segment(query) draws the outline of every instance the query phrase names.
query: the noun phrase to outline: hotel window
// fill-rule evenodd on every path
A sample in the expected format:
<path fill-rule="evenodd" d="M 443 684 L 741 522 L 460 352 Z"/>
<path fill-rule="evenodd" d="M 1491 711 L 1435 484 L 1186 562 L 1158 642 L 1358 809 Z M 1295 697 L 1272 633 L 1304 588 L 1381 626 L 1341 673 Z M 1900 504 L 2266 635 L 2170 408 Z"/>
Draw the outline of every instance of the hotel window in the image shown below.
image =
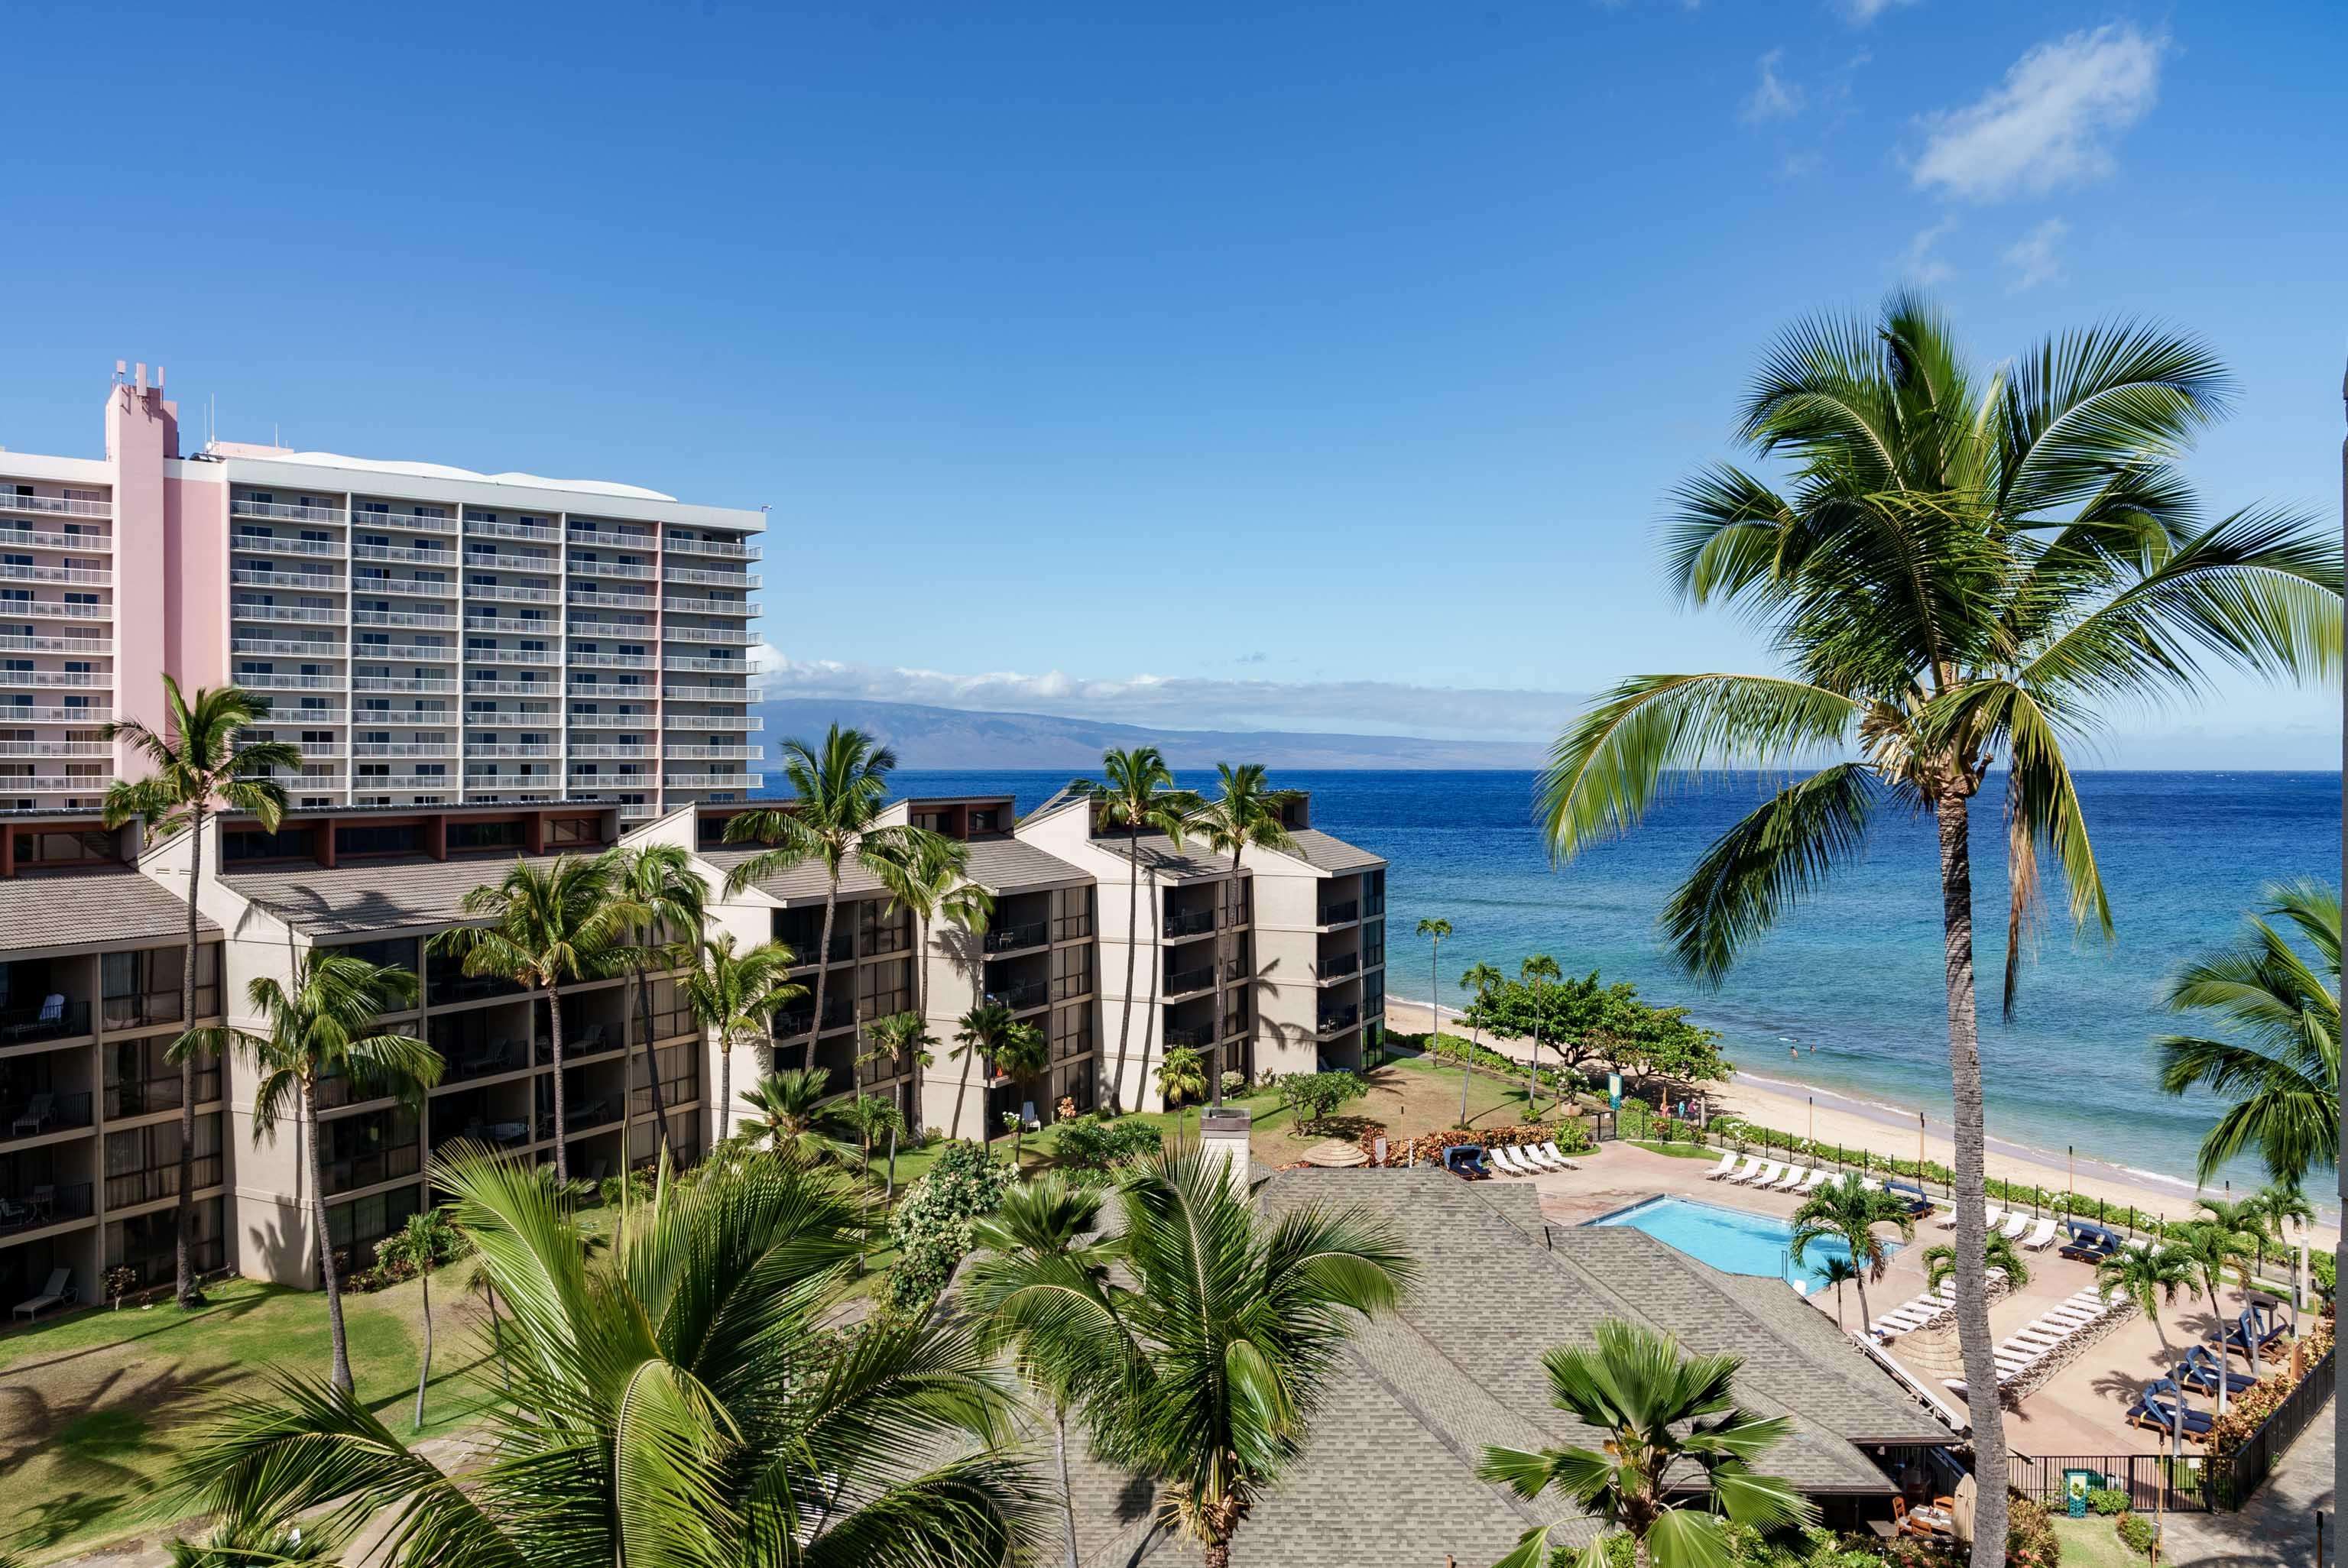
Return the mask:
<path fill-rule="evenodd" d="M 868 1021 L 903 1011 L 911 1007 L 911 965 L 910 959 L 897 959 L 862 967 L 859 976 L 860 1002 L 862 1018 Z"/>
<path fill-rule="evenodd" d="M 1087 994 L 1093 989 L 1092 968 L 1092 949 L 1088 947 L 1073 947 L 1055 949 L 1051 956 L 1052 998 L 1056 1001 Z"/>
<path fill-rule="evenodd" d="M 1056 942 L 1085 938 L 1092 935 L 1094 889 L 1088 886 L 1055 890 L 1052 895 L 1052 939 Z"/>
<path fill-rule="evenodd" d="M 1092 1022 L 1094 1009 L 1089 1003 L 1056 1009 L 1051 1013 L 1050 1029 L 1051 1054 L 1056 1061 L 1083 1054 L 1095 1047 Z"/>
<path fill-rule="evenodd" d="M 183 945 L 135 952 L 105 954 L 101 959 L 102 1013 L 108 1030 L 129 1029 L 182 1022 Z M 211 941 L 198 946 L 196 1001 L 198 1019 L 218 1014 L 220 944 Z"/>
<path fill-rule="evenodd" d="M 180 1126 L 174 1121 L 107 1134 L 105 1152 L 107 1207 L 113 1209 L 175 1196 L 180 1193 Z M 217 1112 L 196 1119 L 191 1191 L 218 1186 L 223 1178 L 221 1153 L 221 1117 Z"/>

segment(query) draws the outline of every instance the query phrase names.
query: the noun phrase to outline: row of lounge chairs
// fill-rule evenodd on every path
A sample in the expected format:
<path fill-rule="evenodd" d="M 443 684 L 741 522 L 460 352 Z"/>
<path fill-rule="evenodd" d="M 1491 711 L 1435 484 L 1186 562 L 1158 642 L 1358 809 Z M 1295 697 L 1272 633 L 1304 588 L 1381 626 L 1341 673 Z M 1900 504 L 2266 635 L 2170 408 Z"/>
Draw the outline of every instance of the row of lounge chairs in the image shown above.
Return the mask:
<path fill-rule="evenodd" d="M 2057 1234 L 2059 1221 L 2050 1216 L 2034 1217 L 2021 1209 L 2008 1211 L 1993 1204 L 1984 1208 L 1984 1224 L 1989 1233 L 2018 1244 L 2027 1250 L 2041 1251 L 2053 1243 Z M 1952 1208 L 1934 1222 L 1941 1229 L 1954 1229 L 1958 1212 Z"/>
<path fill-rule="evenodd" d="M 1577 1169 L 1574 1163 L 1562 1153 L 1553 1140 L 1540 1145 L 1495 1145 L 1487 1152 L 1488 1163 L 1501 1174 L 1525 1176 Z"/>
<path fill-rule="evenodd" d="M 1826 1166 L 1806 1168 L 1787 1162 L 1769 1161 L 1752 1155 L 1740 1156 L 1732 1153 L 1724 1155 L 1720 1164 L 1705 1173 L 1707 1179 L 1756 1189 L 1807 1194 L 1834 1175 Z"/>
<path fill-rule="evenodd" d="M 1876 1318 L 1870 1327 L 1869 1333 L 1879 1342 L 1932 1325 L 1953 1312 L 1955 1307 L 1955 1281 L 1952 1278 L 1943 1280 L 1939 1286 Z"/>
<path fill-rule="evenodd" d="M 2092 1287 L 2081 1290 L 2000 1344 L 1994 1353 L 2000 1389 L 2060 1364 L 2086 1343 L 2095 1332 L 2128 1306 L 2130 1298 L 2121 1290 L 2106 1292 Z M 1967 1385 L 1962 1379 L 1949 1379 L 1944 1386 L 1962 1396 L 1967 1392 Z"/>

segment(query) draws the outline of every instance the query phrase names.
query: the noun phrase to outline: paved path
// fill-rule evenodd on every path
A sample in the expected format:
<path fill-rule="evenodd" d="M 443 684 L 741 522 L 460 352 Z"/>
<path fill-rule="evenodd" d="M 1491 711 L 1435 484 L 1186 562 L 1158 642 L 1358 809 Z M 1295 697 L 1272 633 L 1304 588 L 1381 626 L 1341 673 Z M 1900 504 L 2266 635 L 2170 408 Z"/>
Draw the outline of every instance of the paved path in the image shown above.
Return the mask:
<path fill-rule="evenodd" d="M 2314 1564 L 2314 1512 L 2320 1510 L 2327 1513 L 2325 1561 L 2334 1560 L 2330 1534 L 2336 1519 L 2334 1498 L 2334 1408 L 2330 1402 L 2311 1424 L 2240 1512 L 2180 1515 L 2170 1520 L 2165 1562 L 2184 1568 L 2267 1568 L 2272 1565 L 2309 1568 Z"/>

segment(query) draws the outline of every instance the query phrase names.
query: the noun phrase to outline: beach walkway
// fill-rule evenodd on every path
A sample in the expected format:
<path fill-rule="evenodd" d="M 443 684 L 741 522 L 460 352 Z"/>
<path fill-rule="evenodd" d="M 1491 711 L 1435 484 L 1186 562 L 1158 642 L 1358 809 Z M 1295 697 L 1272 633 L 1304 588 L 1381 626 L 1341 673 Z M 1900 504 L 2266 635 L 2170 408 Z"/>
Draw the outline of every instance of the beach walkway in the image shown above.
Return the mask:
<path fill-rule="evenodd" d="M 2165 1562 L 2203 1568 L 2238 1568 L 2285 1564 L 2297 1568 L 2315 1563 L 2315 1514 L 2319 1510 L 2327 1515 L 2323 1562 L 2336 1561 L 2332 1533 L 2336 1518 L 2334 1489 L 2334 1408 L 2329 1402 L 2240 1513 L 2181 1514 L 2169 1521 Z"/>

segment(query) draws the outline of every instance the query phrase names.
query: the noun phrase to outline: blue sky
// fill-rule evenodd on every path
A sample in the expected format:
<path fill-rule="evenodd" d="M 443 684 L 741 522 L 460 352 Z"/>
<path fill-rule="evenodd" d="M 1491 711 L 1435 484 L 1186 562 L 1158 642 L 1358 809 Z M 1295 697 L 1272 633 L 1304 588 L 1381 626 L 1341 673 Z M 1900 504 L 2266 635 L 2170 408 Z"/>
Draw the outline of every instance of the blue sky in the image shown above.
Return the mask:
<path fill-rule="evenodd" d="M 1802 312 L 1867 306 L 1902 277 L 1931 282 L 1984 358 L 2108 313 L 2148 313 L 2207 333 L 2241 376 L 2240 409 L 2192 465 L 2214 505 L 2267 498 L 2337 510 L 2348 219 L 2337 76 L 2348 24 L 2333 6 L 1900 3 L 1246 6 L 922 5 L 794 11 L 720 3 L 697 6 L 303 8 L 238 20 L 21 3 L 11 10 L 13 131 L 0 152 L 12 241 L 0 249 L 9 374 L 0 383 L 0 442 L 22 450 L 93 452 L 102 378 L 118 356 L 165 363 L 195 430 L 211 396 L 224 437 L 649 484 L 699 501 L 773 507 L 764 630 L 785 663 L 777 688 L 1169 723 L 1540 737 L 1586 692 L 1629 671 L 1754 663 L 1733 620 L 1674 610 L 1658 586 L 1652 526 L 1669 484 L 1723 448 L 1734 397 L 1769 334 Z M 2204 712 L 2127 717 L 2101 760 L 2184 765 L 2337 765 L 2339 696 L 2230 687 Z"/>

